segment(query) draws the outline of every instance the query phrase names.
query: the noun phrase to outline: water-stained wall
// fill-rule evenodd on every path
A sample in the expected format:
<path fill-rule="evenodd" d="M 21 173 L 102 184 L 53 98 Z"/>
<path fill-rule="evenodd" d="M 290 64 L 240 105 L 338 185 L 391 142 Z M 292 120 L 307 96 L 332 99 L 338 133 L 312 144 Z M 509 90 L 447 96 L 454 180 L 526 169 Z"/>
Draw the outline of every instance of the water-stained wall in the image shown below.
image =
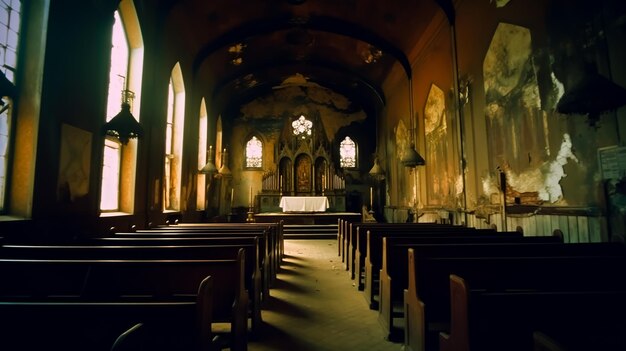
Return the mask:
<path fill-rule="evenodd" d="M 620 195 L 619 179 L 613 181 L 609 193 L 605 194 L 606 177 L 599 165 L 598 153 L 606 148 L 622 145 L 624 134 L 624 108 L 619 109 L 626 101 L 614 103 L 604 97 L 625 94 L 626 70 L 620 66 L 620 59 L 625 57 L 623 46 L 613 44 L 626 33 L 624 3 L 611 0 L 595 2 L 554 0 L 545 2 L 470 0 L 457 1 L 455 22 L 451 23 L 443 16 L 432 21 L 430 38 L 417 46 L 411 58 L 413 70 L 415 110 L 418 116 L 417 127 L 418 151 L 425 156 L 426 165 L 418 171 L 419 196 L 417 210 L 427 214 L 421 220 L 438 219 L 443 210 L 453 214 L 459 222 L 489 221 L 489 217 L 497 214 L 501 220 L 498 227 L 510 220 L 501 217 L 532 216 L 540 212 L 554 226 L 559 226 L 558 217 L 587 217 L 600 219 L 587 236 L 596 240 L 606 239 L 612 228 L 606 228 L 603 217 L 609 203 L 620 203 L 612 200 Z M 391 198 L 391 207 L 409 205 L 399 194 L 412 192 L 413 175 L 389 165 L 388 169 L 399 177 Z M 385 117 L 387 144 L 401 149 L 402 138 L 388 132 L 400 130 L 409 123 L 388 113 Z M 387 94 L 397 93 L 403 84 L 390 78 L 385 90 Z M 568 98 L 577 101 L 589 111 L 570 112 L 573 107 L 564 103 Z M 612 83 L 592 89 L 580 86 L 591 80 Z M 505 173 L 507 198 L 501 196 L 500 172 Z M 624 216 L 618 204 L 609 211 L 611 216 Z M 400 108 L 401 101 L 390 100 L 394 107 L 387 107 L 387 113 Z M 508 206 L 503 214 L 503 200 Z M 572 97 L 578 91 L 587 92 Z"/>

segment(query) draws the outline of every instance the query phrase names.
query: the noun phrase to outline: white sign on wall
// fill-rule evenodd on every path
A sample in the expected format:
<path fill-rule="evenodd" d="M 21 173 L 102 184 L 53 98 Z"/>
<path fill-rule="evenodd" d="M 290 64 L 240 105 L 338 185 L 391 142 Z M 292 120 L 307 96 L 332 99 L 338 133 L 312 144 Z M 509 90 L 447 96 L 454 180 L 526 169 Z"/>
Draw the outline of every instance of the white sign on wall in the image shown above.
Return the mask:
<path fill-rule="evenodd" d="M 611 146 L 611 147 L 598 148 L 598 155 L 599 165 L 602 177 L 602 179 L 620 179 L 626 175 L 626 146 Z"/>

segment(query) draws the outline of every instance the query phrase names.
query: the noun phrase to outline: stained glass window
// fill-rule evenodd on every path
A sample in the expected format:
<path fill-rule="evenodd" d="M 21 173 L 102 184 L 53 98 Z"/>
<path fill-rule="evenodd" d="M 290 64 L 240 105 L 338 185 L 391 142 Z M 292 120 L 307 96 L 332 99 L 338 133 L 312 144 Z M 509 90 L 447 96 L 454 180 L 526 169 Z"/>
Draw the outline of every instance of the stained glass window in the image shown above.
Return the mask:
<path fill-rule="evenodd" d="M 340 166 L 343 168 L 356 168 L 356 144 L 349 136 L 345 136 L 347 137 L 340 143 Z"/>
<path fill-rule="evenodd" d="M 298 119 L 293 121 L 292 124 L 293 130 L 293 134 L 297 136 L 301 136 L 304 140 L 307 136 L 311 136 L 312 132 L 311 130 L 313 125 L 311 121 L 306 119 L 302 114 Z"/>
<path fill-rule="evenodd" d="M 121 104 L 121 92 L 126 89 L 125 80 L 128 74 L 129 58 L 129 46 L 125 29 L 122 22 L 119 11 L 115 11 L 114 16 L 111 57 L 110 75 L 107 110 L 107 116 L 106 120 L 109 121 L 119 112 Z M 116 211 L 120 209 L 120 181 L 121 159 L 122 155 L 121 150 L 121 144 L 116 141 L 105 139 L 104 152 L 100 209 L 104 211 Z"/>
<path fill-rule="evenodd" d="M 17 63 L 18 49 L 18 44 L 21 15 L 21 1 L 14 1 L 9 6 L 10 1 L 5 1 L 0 4 L 0 69 L 10 82 L 15 82 L 14 74 Z M 0 114 L 0 212 L 4 211 L 6 187 L 9 165 L 9 145 L 11 125 L 12 102 L 3 101 L 2 105 L 5 106 Z"/>
<path fill-rule="evenodd" d="M 254 135 L 246 144 L 246 167 L 251 168 L 262 168 L 262 150 L 263 146 L 261 141 Z"/>

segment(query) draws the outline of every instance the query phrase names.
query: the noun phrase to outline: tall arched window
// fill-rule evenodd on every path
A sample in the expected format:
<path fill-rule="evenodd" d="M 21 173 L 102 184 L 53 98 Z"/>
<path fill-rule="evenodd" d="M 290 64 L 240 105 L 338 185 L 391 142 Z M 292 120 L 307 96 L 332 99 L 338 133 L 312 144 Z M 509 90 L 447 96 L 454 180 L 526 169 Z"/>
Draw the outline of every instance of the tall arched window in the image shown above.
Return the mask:
<path fill-rule="evenodd" d="M 208 121 L 206 103 L 204 97 L 201 101 L 198 130 L 198 169 L 202 169 L 208 161 Z M 207 175 L 198 172 L 197 179 L 196 204 L 196 210 L 205 210 L 206 184 L 206 179 Z"/>
<path fill-rule="evenodd" d="M 222 122 L 221 115 L 219 115 L 217 120 L 216 127 L 216 139 L 215 146 L 216 144 L 215 153 L 215 165 L 219 170 L 222 166 L 222 155 L 223 137 Z"/>
<path fill-rule="evenodd" d="M 18 44 L 20 35 L 21 1 L 6 2 L 4 1 L 0 3 L 0 70 L 11 83 L 15 83 L 15 72 L 17 68 L 18 54 Z M 9 97 L 9 101 L 3 101 L 0 111 L 0 213 L 5 212 L 6 202 L 6 192 L 8 180 L 10 141 L 11 139 L 13 103 Z"/>
<path fill-rule="evenodd" d="M 134 99 L 131 103 L 131 113 L 139 121 L 143 56 L 143 41 L 135 8 L 131 0 L 122 0 L 114 16 L 114 21 L 112 33 L 112 41 L 106 121 L 110 120 L 120 111 L 123 92 L 130 92 Z M 107 136 L 104 145 L 100 208 L 103 213 L 118 212 L 132 213 L 134 209 L 134 196 L 136 169 L 137 147 L 137 139 L 132 139 L 126 144 L 122 144 L 118 139 Z"/>
<path fill-rule="evenodd" d="M 357 146 L 355 142 L 347 135 L 344 140 L 340 144 L 340 167 L 345 168 L 357 168 Z"/>
<path fill-rule="evenodd" d="M 246 168 L 262 168 L 263 162 L 263 145 L 262 141 L 257 138 L 256 136 L 252 136 L 246 143 L 246 153 L 245 157 L 246 161 Z"/>
<path fill-rule="evenodd" d="M 185 91 L 181 68 L 178 62 L 172 70 L 168 88 L 168 95 L 167 118 L 165 132 L 165 165 L 163 186 L 164 196 L 163 207 L 165 211 L 180 211 L 181 184 L 183 135 L 184 123 Z"/>

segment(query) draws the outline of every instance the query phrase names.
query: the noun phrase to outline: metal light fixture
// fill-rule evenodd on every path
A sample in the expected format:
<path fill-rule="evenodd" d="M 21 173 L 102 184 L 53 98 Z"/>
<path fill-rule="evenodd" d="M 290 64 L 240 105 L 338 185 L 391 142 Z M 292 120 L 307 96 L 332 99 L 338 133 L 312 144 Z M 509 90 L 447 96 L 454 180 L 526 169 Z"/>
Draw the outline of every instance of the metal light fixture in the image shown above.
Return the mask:
<path fill-rule="evenodd" d="M 557 112 L 564 114 L 574 114 L 587 115 L 588 119 L 588 124 L 593 127 L 598 122 L 599 118 L 603 113 L 617 109 L 626 104 L 626 89 L 610 80 L 597 72 L 595 65 L 587 64 L 581 69 L 579 69 L 581 77 L 574 82 L 565 94 L 561 98 L 556 107 Z"/>
<path fill-rule="evenodd" d="M 131 113 L 131 104 L 135 94 L 129 90 L 122 90 L 122 98 L 121 111 L 102 127 L 105 134 L 118 138 L 123 144 L 128 144 L 129 139 L 143 137 L 143 129 L 139 123 Z"/>
<path fill-rule="evenodd" d="M 218 172 L 217 168 L 215 165 L 213 159 L 214 157 L 213 148 L 212 144 L 209 148 L 208 153 L 208 158 L 207 162 L 199 171 L 199 173 L 204 174 L 214 175 Z"/>
<path fill-rule="evenodd" d="M 16 88 L 14 84 L 8 79 L 4 73 L 0 71 L 0 113 L 4 112 L 10 106 L 1 98 L 5 97 L 14 98 L 16 94 Z"/>
<path fill-rule="evenodd" d="M 222 159 L 222 164 L 219 170 L 219 174 L 225 176 L 230 176 L 233 174 L 232 173 L 227 164 L 228 162 L 228 152 L 226 148 L 223 150 Z"/>
<path fill-rule="evenodd" d="M 379 163 L 378 156 L 375 156 L 374 163 L 373 167 L 369 170 L 369 175 L 377 179 L 384 179 L 385 175 L 384 170 L 380 167 Z"/>
<path fill-rule="evenodd" d="M 413 108 L 413 100 L 412 83 L 412 79 L 410 75 L 409 76 L 408 82 L 409 88 L 409 109 L 410 135 L 411 139 L 410 146 L 405 149 L 401 162 L 405 167 L 413 168 L 417 166 L 421 166 L 425 165 L 425 161 L 423 157 L 416 151 L 415 146 L 415 139 L 414 137 L 415 129 L 413 126 L 414 113 Z"/>

